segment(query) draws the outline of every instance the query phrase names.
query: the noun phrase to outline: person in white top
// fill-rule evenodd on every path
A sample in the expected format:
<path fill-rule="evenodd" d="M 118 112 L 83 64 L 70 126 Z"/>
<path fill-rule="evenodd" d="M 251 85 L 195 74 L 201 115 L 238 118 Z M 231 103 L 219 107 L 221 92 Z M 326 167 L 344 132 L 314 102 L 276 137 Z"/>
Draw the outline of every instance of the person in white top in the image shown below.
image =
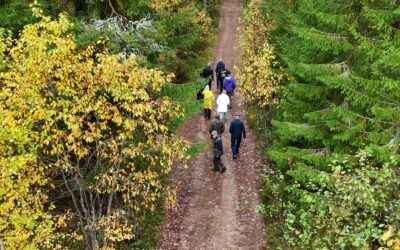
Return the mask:
<path fill-rule="evenodd" d="M 224 121 L 228 119 L 227 118 L 228 107 L 230 103 L 230 100 L 228 95 L 227 94 L 226 90 L 223 90 L 221 94 L 218 96 L 217 101 L 217 112 L 218 112 L 220 116 L 220 120 Z"/>

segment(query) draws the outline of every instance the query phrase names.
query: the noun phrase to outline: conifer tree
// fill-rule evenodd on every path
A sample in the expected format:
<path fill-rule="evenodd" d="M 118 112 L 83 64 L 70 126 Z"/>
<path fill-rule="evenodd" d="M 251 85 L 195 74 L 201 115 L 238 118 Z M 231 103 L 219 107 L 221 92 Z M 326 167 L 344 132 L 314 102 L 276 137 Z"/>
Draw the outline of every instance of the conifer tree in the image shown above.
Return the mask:
<path fill-rule="evenodd" d="M 269 155 L 284 169 L 288 168 L 288 159 L 323 169 L 332 152 L 341 154 L 351 152 L 370 144 L 381 146 L 394 143 L 399 135 L 399 85 L 397 84 L 399 55 L 398 46 L 399 34 L 394 26 L 398 17 L 398 4 L 394 1 L 333 1 L 307 0 L 292 2 L 288 11 L 278 13 L 284 15 L 277 30 L 284 34 L 275 36 L 283 59 L 293 79 L 283 91 L 283 100 L 280 110 L 281 117 L 274 121 L 278 137 Z"/>
<path fill-rule="evenodd" d="M 280 59 L 285 66 L 290 79 L 281 92 L 281 104 L 277 106 L 278 114 L 273 121 L 276 135 L 268 155 L 286 176 L 285 201 L 286 240 L 297 247 L 313 249 L 344 249 L 377 246 L 379 234 L 384 232 L 383 226 L 388 224 L 398 226 L 400 206 L 397 159 L 399 158 L 398 141 L 400 130 L 399 39 L 400 4 L 394 0 L 361 1 L 357 0 L 302 0 L 298 1 L 264 0 L 267 10 L 276 27 L 270 34 Z M 387 175 L 388 171 L 395 175 Z"/>

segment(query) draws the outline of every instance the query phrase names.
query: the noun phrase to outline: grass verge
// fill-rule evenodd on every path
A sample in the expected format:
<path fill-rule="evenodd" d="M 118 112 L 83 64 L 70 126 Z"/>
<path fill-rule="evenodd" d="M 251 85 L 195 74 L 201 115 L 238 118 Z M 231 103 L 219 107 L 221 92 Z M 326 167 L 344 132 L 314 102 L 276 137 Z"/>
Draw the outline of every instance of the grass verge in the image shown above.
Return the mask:
<path fill-rule="evenodd" d="M 169 124 L 170 131 L 175 131 L 182 126 L 184 122 L 194 115 L 198 113 L 201 109 L 202 101 L 196 101 L 196 95 L 198 90 L 205 86 L 206 82 L 207 81 L 201 80 L 193 83 L 183 84 L 169 84 L 165 85 L 161 92 L 161 95 L 170 97 L 173 101 L 178 103 L 183 109 L 183 116 L 172 119 Z"/>
<path fill-rule="evenodd" d="M 270 119 L 276 116 L 274 109 L 270 110 L 264 110 L 252 105 L 246 105 L 247 117 L 248 125 L 253 131 L 257 139 L 258 149 L 263 162 L 262 179 L 262 188 L 260 193 L 262 204 L 259 208 L 258 211 L 264 218 L 266 233 L 265 237 L 268 243 L 268 248 L 275 249 L 286 249 L 286 245 L 283 238 L 284 228 L 283 200 L 285 195 L 285 182 L 282 175 L 274 167 L 274 163 L 268 160 L 268 150 L 275 136 L 275 131 Z"/>
<path fill-rule="evenodd" d="M 198 155 L 199 154 L 204 151 L 208 148 L 208 144 L 206 143 L 195 143 L 197 144 L 192 144 L 188 150 L 187 150 L 186 154 L 192 159 L 196 158 Z"/>

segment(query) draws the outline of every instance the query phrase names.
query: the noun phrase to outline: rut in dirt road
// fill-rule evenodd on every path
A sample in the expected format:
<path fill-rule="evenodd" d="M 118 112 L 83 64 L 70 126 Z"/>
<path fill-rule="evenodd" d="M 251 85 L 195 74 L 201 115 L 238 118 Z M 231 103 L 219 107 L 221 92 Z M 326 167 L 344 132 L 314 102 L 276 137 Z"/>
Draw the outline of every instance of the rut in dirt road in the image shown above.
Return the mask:
<path fill-rule="evenodd" d="M 211 148 L 202 153 L 195 159 L 189 162 L 189 169 L 175 168 L 172 173 L 171 177 L 173 185 L 177 185 L 179 189 L 176 209 L 167 211 L 164 222 L 160 228 L 161 238 L 158 249 L 261 249 L 265 247 L 265 232 L 263 220 L 255 211 L 256 206 L 261 203 L 258 194 L 260 183 L 260 172 L 255 137 L 246 125 L 247 137 L 242 143 L 240 155 L 236 161 L 232 159 L 230 147 L 230 135 L 228 131 L 230 121 L 233 117 L 234 112 L 239 111 L 244 114 L 246 110 L 238 105 L 240 97 L 236 94 L 233 98 L 233 109 L 229 111 L 228 120 L 225 124 L 227 130 L 222 136 L 225 154 L 222 159 L 228 169 L 224 174 L 216 173 L 211 170 L 213 166 Z M 241 0 L 226 0 L 221 9 L 221 17 L 217 42 L 213 59 L 213 65 L 215 69 L 215 62 L 222 58 L 227 68 L 235 74 L 233 65 L 240 67 L 240 51 L 238 41 L 238 20 L 243 10 Z M 210 136 L 208 132 L 209 122 L 204 119 L 200 113 L 187 121 L 177 134 L 194 143 L 211 143 Z M 215 95 L 217 96 L 216 85 L 214 81 L 212 87 Z M 213 115 L 217 111 L 214 106 Z M 242 119 L 246 123 L 244 115 Z M 240 89 L 240 81 L 238 85 Z"/>

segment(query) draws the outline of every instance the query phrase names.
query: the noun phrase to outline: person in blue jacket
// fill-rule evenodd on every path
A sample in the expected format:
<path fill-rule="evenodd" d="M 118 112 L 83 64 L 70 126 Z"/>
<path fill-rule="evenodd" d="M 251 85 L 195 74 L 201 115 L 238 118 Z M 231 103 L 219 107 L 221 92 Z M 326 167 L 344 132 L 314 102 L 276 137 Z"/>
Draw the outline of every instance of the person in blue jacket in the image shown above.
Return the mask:
<path fill-rule="evenodd" d="M 236 81 L 234 77 L 229 74 L 232 72 L 228 71 L 226 76 L 223 81 L 223 89 L 226 90 L 227 94 L 229 97 L 231 101 L 229 108 L 230 110 L 232 107 L 232 99 L 234 92 L 234 91 L 236 87 Z"/>
<path fill-rule="evenodd" d="M 239 153 L 239 150 L 242 137 L 246 139 L 246 134 L 245 127 L 243 123 L 240 119 L 240 112 L 236 112 L 235 115 L 235 119 L 231 122 L 230 126 L 229 131 L 231 135 L 231 147 L 232 151 L 233 159 L 236 159 Z"/>

